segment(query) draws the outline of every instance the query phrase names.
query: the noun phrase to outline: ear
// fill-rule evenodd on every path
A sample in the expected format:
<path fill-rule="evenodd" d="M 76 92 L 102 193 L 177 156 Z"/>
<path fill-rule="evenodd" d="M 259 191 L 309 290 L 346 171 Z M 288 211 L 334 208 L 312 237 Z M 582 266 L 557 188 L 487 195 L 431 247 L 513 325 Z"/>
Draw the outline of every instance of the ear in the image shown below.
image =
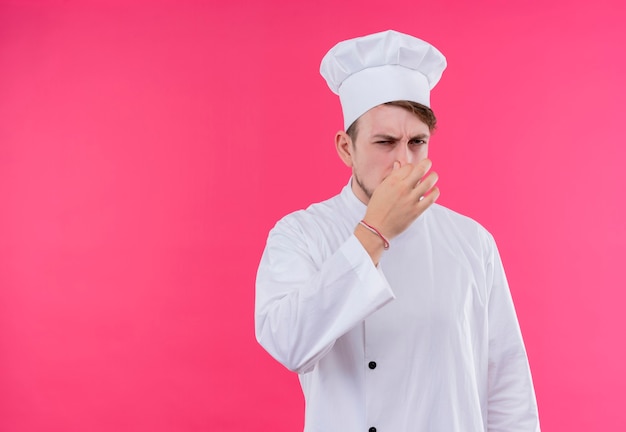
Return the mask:
<path fill-rule="evenodd" d="M 354 149 L 351 138 L 349 136 L 345 131 L 338 131 L 335 137 L 335 143 L 337 152 L 339 156 L 346 166 L 351 167 L 353 166 L 353 155 Z"/>

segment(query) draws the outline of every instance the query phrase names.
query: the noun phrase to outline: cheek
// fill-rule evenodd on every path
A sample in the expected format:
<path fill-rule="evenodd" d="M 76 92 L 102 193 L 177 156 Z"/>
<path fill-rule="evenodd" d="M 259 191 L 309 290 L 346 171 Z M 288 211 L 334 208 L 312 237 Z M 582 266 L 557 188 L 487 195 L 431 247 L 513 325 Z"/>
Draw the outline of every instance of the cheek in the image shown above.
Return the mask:
<path fill-rule="evenodd" d="M 388 175 L 391 170 L 393 169 L 393 165 L 397 158 L 396 156 L 390 153 L 387 153 L 369 161 L 367 169 L 370 174 L 374 177 L 381 179 Z"/>
<path fill-rule="evenodd" d="M 372 178 L 375 178 L 376 182 L 380 183 L 393 171 L 393 167 L 394 163 L 399 159 L 391 155 L 379 160 L 377 164 L 371 168 Z"/>
<path fill-rule="evenodd" d="M 422 145 L 415 149 L 413 153 L 414 161 L 415 163 L 419 162 L 424 159 L 427 158 L 428 154 L 428 148 L 426 145 Z"/>
<path fill-rule="evenodd" d="M 391 155 L 382 155 L 380 154 L 375 157 L 362 158 L 355 166 L 358 177 L 367 183 L 369 187 L 375 187 L 393 170 L 393 164 L 396 159 Z"/>

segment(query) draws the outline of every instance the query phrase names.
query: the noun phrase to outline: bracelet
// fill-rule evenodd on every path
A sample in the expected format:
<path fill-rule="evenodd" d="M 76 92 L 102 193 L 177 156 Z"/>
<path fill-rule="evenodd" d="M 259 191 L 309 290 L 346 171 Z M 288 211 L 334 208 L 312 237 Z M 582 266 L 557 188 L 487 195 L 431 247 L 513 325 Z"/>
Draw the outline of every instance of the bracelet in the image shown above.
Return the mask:
<path fill-rule="evenodd" d="M 373 233 L 377 235 L 382 239 L 384 248 L 385 250 L 389 249 L 389 243 L 387 239 L 383 236 L 381 232 L 372 226 L 368 224 L 363 220 L 362 220 L 358 223 L 360 224 Z"/>

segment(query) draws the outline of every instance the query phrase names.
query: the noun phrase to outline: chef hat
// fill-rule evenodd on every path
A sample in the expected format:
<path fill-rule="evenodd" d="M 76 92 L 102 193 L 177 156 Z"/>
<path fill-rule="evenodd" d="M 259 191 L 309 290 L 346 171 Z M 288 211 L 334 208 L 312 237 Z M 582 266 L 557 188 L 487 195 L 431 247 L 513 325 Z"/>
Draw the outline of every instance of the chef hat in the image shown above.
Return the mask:
<path fill-rule="evenodd" d="M 345 130 L 359 117 L 370 109 L 383 103 L 398 100 L 407 100 L 430 106 L 430 90 L 437 84 L 446 66 L 446 60 L 442 53 L 430 44 L 415 37 L 390 30 L 341 42 L 334 46 L 324 57 L 321 63 L 320 71 L 332 91 L 339 95 L 344 117 Z"/>

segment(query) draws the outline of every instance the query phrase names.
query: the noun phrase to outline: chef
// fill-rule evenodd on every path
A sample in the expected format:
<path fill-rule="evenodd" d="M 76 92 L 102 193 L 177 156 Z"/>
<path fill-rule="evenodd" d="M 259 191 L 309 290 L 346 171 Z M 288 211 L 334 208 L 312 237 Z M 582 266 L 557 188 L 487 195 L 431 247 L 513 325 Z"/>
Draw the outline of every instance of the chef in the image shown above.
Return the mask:
<path fill-rule="evenodd" d="M 446 66 L 446 59 L 433 45 L 414 37 L 391 30 L 341 42 L 331 49 L 322 60 L 321 72 L 332 91 L 340 96 L 345 128 L 334 136 L 338 155 L 351 170 L 351 179 L 338 195 L 282 218 L 271 231 L 258 270 L 256 287 L 255 328 L 258 341 L 278 362 L 298 373 L 305 399 L 305 432 L 422 432 L 539 431 L 537 406 L 527 357 L 503 267 L 493 238 L 479 223 L 435 203 L 440 193 L 427 149 L 437 120 L 430 106 L 430 94 Z"/>

